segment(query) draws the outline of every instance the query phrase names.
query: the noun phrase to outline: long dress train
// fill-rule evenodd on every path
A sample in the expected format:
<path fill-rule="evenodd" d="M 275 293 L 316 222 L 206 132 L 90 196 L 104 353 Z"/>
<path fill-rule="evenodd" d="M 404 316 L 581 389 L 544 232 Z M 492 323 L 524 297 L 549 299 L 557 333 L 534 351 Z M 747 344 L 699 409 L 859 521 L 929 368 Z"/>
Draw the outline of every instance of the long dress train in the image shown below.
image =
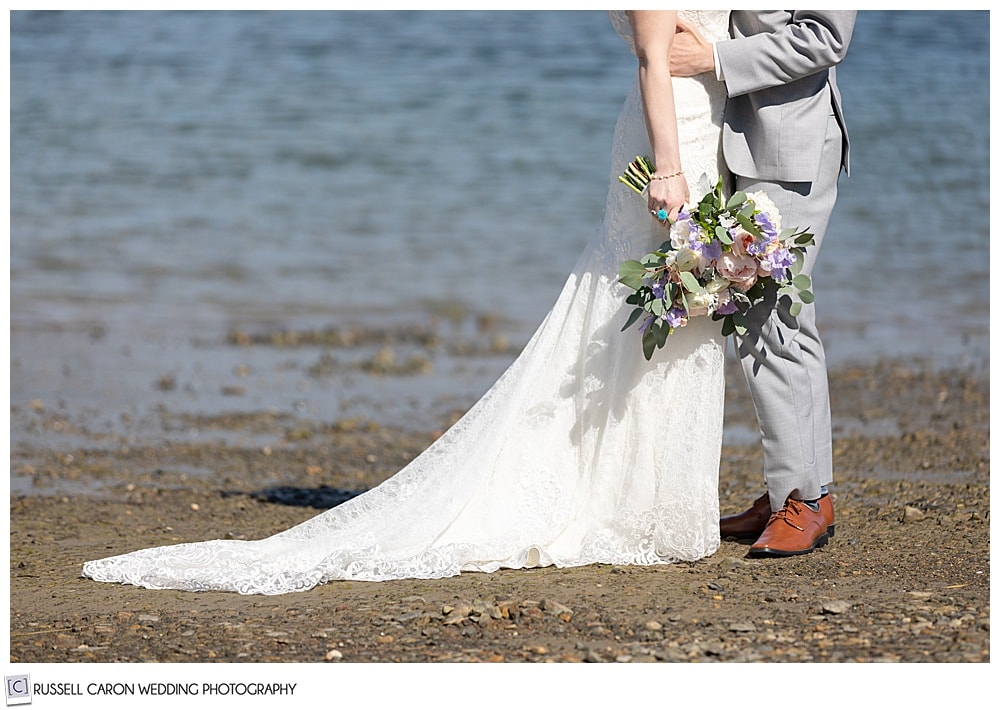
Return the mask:
<path fill-rule="evenodd" d="M 464 572 L 551 565 L 566 567 L 595 563 L 657 564 L 700 559 L 719 548 L 718 473 L 723 424 L 724 346 L 718 322 L 694 317 L 646 362 L 635 331 L 619 332 L 631 308 L 623 303 L 628 290 L 616 281 L 619 262 L 647 253 L 665 240 L 665 230 L 649 216 L 645 201 L 616 180 L 628 161 L 650 149 L 636 80 L 616 122 L 605 216 L 595 237 L 584 250 L 552 308 L 517 359 L 466 415 L 411 463 L 377 487 L 285 531 L 257 541 L 219 540 L 157 547 L 84 563 L 85 577 L 146 587 L 272 594 L 306 590 L 333 579 L 375 580 L 446 577 Z M 674 80 L 683 163 L 695 201 L 719 175 L 719 136 L 725 94 L 713 76 Z M 696 11 L 685 14 L 710 40 L 726 36 L 726 13 Z M 623 12 L 611 12 L 614 29 L 632 46 L 630 28 Z"/>

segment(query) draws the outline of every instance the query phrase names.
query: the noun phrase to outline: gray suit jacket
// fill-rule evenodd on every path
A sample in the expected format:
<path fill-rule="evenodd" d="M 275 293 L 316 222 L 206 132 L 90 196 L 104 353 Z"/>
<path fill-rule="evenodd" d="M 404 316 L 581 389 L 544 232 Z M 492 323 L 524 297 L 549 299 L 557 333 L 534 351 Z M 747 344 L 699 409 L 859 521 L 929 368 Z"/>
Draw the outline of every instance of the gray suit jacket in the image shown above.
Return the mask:
<path fill-rule="evenodd" d="M 732 11 L 730 19 L 730 39 L 716 43 L 716 52 L 728 93 L 723 134 L 724 157 L 730 171 L 741 176 L 771 181 L 810 182 L 816 178 L 829 119 L 833 116 L 840 124 L 844 138 L 842 166 L 849 174 L 849 144 L 836 81 L 836 65 L 844 58 L 853 32 L 856 11 L 776 11 Z"/>

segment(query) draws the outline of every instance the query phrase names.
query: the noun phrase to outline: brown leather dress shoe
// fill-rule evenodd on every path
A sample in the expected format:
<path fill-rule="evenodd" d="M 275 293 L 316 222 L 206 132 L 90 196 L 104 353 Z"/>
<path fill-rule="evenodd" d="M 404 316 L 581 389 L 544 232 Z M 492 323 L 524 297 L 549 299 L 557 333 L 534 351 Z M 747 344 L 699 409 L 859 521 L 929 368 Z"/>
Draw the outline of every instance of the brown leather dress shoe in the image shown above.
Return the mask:
<path fill-rule="evenodd" d="M 782 557 L 806 554 L 826 544 L 829 539 L 826 522 L 822 511 L 814 511 L 802 502 L 789 498 L 782 509 L 772 515 L 763 533 L 751 547 L 748 554 L 752 557 Z"/>
<path fill-rule="evenodd" d="M 720 535 L 723 540 L 732 539 L 742 542 L 755 541 L 763 531 L 772 513 L 769 500 L 769 496 L 767 492 L 754 501 L 750 508 L 738 514 L 722 517 L 720 521 Z"/>
<path fill-rule="evenodd" d="M 754 542 L 763 533 L 772 513 L 768 494 L 766 491 L 746 510 L 738 514 L 722 517 L 720 521 L 720 536 L 722 540 L 733 539 L 739 542 Z M 818 501 L 820 509 L 826 523 L 828 536 L 833 537 L 835 532 L 834 513 L 832 499 L 828 493 L 822 496 Z"/>

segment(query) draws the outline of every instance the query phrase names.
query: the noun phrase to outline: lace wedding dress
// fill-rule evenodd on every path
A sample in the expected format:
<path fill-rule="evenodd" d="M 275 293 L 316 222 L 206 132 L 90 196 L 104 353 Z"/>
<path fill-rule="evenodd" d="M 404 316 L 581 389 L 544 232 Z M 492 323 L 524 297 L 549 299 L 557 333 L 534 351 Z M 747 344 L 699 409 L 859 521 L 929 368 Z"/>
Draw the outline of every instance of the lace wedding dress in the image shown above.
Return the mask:
<path fill-rule="evenodd" d="M 623 106 L 615 129 L 606 212 L 598 233 L 584 251 L 554 305 L 519 357 L 467 414 L 414 461 L 379 486 L 284 532 L 256 541 L 221 540 L 165 546 L 87 562 L 82 573 L 91 579 L 146 587 L 272 594 L 306 590 L 326 581 L 446 577 L 464 572 L 552 565 L 564 567 L 595 563 L 644 565 L 696 560 L 714 552 L 719 546 L 718 471 L 723 424 L 724 346 L 719 324 L 706 317 L 692 319 L 646 362 L 635 329 L 619 332 L 632 307 L 623 304 L 628 290 L 616 281 L 619 262 L 646 254 L 665 240 L 665 231 L 647 212 L 646 201 L 617 181 L 617 176 L 634 156 L 650 153 L 637 81 Z M 694 201 L 717 179 L 724 90 L 714 76 L 674 80 L 682 158 Z M 726 36 L 727 12 L 683 12 L 709 40 Z M 611 12 L 611 23 L 634 51 L 629 24 L 623 12 Z"/>

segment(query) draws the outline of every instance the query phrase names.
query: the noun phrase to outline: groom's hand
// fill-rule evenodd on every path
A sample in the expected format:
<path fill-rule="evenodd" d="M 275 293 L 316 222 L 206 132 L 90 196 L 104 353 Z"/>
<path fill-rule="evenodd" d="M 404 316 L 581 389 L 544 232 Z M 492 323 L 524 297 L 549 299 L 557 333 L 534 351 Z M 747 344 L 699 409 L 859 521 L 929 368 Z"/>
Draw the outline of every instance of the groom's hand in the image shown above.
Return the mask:
<path fill-rule="evenodd" d="M 691 76 L 702 73 L 715 71 L 715 60 L 712 44 L 699 34 L 695 28 L 689 24 L 678 19 L 676 25 L 676 30 L 670 53 L 670 73 L 674 76 Z"/>

